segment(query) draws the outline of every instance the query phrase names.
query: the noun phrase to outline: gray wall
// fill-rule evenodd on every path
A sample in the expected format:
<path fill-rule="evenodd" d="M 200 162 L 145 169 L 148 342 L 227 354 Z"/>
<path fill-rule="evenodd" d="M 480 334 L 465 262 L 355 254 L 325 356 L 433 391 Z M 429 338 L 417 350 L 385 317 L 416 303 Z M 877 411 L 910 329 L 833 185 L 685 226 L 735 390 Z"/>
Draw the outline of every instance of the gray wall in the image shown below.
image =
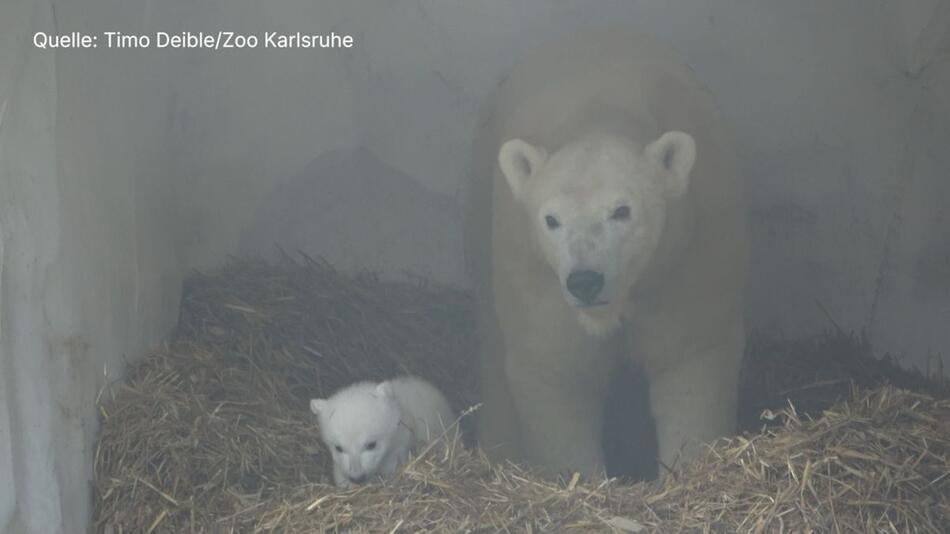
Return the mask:
<path fill-rule="evenodd" d="M 87 522 L 96 394 L 110 381 L 121 378 L 123 365 L 163 339 L 175 319 L 180 280 L 190 267 L 214 268 L 230 253 L 269 252 L 276 238 L 286 247 L 303 247 L 348 268 L 420 271 L 442 282 L 464 285 L 459 211 L 478 106 L 523 47 L 572 28 L 610 21 L 650 30 L 678 48 L 717 95 L 736 130 L 748 181 L 753 266 L 748 319 L 754 330 L 803 335 L 828 325 L 818 302 L 846 329 L 868 329 L 877 348 L 906 354 L 908 364 L 924 366 L 930 353 L 946 353 L 950 343 L 950 234 L 947 230 L 950 162 L 950 4 L 936 0 L 873 2 L 862 0 L 739 1 L 633 0 L 530 0 L 346 2 L 223 0 L 134 0 L 6 0 L 0 4 L 0 480 L 14 482 L 0 484 L 0 532 L 79 532 Z M 220 29 L 256 33 L 273 30 L 353 34 L 357 45 L 351 50 L 305 51 L 35 50 L 30 39 L 36 30 L 100 32 L 215 31 Z"/>
<path fill-rule="evenodd" d="M 31 47 L 34 30 L 85 29 L 93 25 L 123 25 L 138 17 L 142 6 L 82 6 L 75 2 L 56 4 L 55 14 L 48 2 L 8 1 L 0 3 L 0 481 L 0 532 L 80 532 L 89 513 L 89 484 L 97 425 L 95 401 L 102 386 L 122 376 L 124 362 L 160 342 L 176 318 L 182 266 L 168 222 L 176 219 L 170 168 L 175 158 L 167 146 L 167 59 L 134 54 L 52 53 Z"/>

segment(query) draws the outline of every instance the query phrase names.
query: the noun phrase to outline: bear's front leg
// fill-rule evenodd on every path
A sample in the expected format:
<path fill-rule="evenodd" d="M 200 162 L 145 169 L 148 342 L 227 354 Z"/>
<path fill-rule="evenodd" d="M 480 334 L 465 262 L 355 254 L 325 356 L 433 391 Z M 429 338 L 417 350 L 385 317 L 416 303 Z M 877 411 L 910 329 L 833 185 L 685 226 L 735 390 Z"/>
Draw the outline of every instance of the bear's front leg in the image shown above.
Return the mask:
<path fill-rule="evenodd" d="M 531 353 L 532 348 L 522 346 L 520 352 L 513 346 L 506 365 L 506 372 L 512 400 L 521 426 L 521 434 L 527 461 L 551 474 L 569 474 L 575 471 L 589 477 L 604 475 L 604 458 L 601 438 L 604 400 L 607 381 L 607 372 L 604 355 L 594 351 L 572 353 L 569 359 L 563 355 L 564 348 L 560 348 L 559 354 L 550 353 L 544 354 Z M 565 343 L 569 347 L 575 347 L 574 343 Z"/>
<path fill-rule="evenodd" d="M 668 362 L 663 365 L 648 366 L 647 373 L 649 383 L 651 407 L 655 418 L 660 462 L 671 469 L 676 462 L 687 461 L 698 453 L 703 444 L 736 433 L 738 381 L 744 346 L 740 326 L 735 335 L 715 345 L 693 350 L 682 346 L 674 353 L 666 354 Z"/>
<path fill-rule="evenodd" d="M 505 368 L 503 346 L 498 340 L 500 334 L 493 331 L 491 335 L 484 336 L 481 354 L 480 384 L 481 408 L 475 413 L 479 445 L 493 462 L 506 460 L 518 463 L 525 461 L 519 422 L 509 390 Z"/>

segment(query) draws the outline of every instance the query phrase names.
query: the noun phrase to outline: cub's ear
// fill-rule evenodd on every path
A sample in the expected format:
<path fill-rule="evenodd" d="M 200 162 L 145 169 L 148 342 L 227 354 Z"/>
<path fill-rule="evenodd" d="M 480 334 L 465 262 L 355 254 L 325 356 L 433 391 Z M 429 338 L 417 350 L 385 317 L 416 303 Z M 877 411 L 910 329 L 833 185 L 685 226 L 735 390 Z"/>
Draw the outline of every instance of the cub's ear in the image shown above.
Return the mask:
<path fill-rule="evenodd" d="M 656 161 L 662 168 L 668 172 L 668 179 L 666 184 L 668 193 L 672 196 L 679 196 L 685 193 L 689 185 L 690 173 L 694 165 L 696 156 L 696 145 L 693 137 L 682 131 L 669 131 L 653 142 L 646 146 L 645 153 Z"/>
<path fill-rule="evenodd" d="M 548 157 L 547 150 L 534 146 L 520 139 L 513 139 L 504 143 L 499 150 L 498 161 L 502 172 L 506 178 L 514 197 L 519 200 L 529 178 L 535 174 Z"/>
<path fill-rule="evenodd" d="M 311 399 L 310 404 L 310 409 L 313 414 L 318 415 L 327 408 L 328 402 L 324 399 Z"/>
<path fill-rule="evenodd" d="M 385 381 L 378 384 L 375 391 L 376 396 L 383 398 L 392 398 L 394 395 L 392 385 L 389 381 Z"/>

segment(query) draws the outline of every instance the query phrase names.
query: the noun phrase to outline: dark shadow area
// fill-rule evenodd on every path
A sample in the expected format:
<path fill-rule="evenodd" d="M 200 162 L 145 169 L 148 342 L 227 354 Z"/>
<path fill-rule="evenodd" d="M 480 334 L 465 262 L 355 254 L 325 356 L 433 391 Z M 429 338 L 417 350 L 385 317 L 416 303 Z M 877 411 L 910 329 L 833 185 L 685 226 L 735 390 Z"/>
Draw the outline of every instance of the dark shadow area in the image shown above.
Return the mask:
<path fill-rule="evenodd" d="M 629 361 L 618 361 L 611 379 L 605 407 L 605 422 L 603 432 L 604 450 L 608 476 L 631 481 L 655 479 L 658 474 L 656 462 L 658 451 L 654 422 L 649 405 L 648 383 L 641 369 Z"/>

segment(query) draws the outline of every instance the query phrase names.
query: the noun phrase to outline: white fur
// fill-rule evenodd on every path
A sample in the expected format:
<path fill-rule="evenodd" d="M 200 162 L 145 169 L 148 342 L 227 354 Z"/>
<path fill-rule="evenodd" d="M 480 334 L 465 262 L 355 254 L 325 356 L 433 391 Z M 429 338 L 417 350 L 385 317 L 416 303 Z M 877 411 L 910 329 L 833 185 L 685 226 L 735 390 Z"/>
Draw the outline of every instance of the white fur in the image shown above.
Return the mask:
<path fill-rule="evenodd" d="M 420 378 L 408 376 L 377 383 L 363 381 L 353 384 L 339 391 L 327 399 L 312 399 L 310 403 L 311 411 L 317 415 L 323 440 L 332 455 L 334 467 L 334 481 L 338 487 L 347 487 L 378 475 L 385 478 L 393 475 L 399 467 L 405 463 L 411 450 L 421 444 L 437 438 L 456 420 L 446 398 L 437 388 Z"/>
<path fill-rule="evenodd" d="M 535 239 L 548 263 L 557 274 L 565 299 L 573 306 L 583 305 L 567 288 L 568 275 L 576 270 L 591 270 L 602 273 L 606 279 L 600 302 L 608 304 L 627 292 L 652 255 L 665 222 L 666 202 L 684 194 L 694 151 L 692 138 L 683 132 L 669 132 L 646 147 L 641 149 L 631 140 L 615 136 L 591 134 L 567 145 L 545 159 L 546 150 L 532 146 L 521 140 L 507 141 L 500 150 L 500 160 L 531 160 L 531 165 L 506 164 L 500 167 L 512 188 L 513 194 L 525 207 L 533 227 Z M 599 321 L 581 310 L 580 314 L 593 332 L 605 331 L 603 323 L 620 324 L 614 320 Z M 629 217 L 615 220 L 612 216 L 619 209 L 628 209 Z M 666 169 L 661 158 L 671 154 L 672 165 Z M 550 217 L 559 225 L 552 229 L 547 224 Z M 583 182 L 578 180 L 579 175 L 587 179 Z M 530 168 L 530 175 L 521 173 Z"/>
<path fill-rule="evenodd" d="M 598 474 L 604 467 L 600 437 L 604 397 L 613 358 L 622 355 L 636 360 L 647 374 L 662 463 L 672 464 L 683 446 L 692 455 L 698 443 L 734 431 L 739 364 L 744 349 L 743 300 L 746 254 L 742 181 L 728 132 L 720 123 L 714 102 L 676 53 L 646 37 L 619 31 L 599 29 L 545 44 L 521 60 L 494 96 L 477 143 L 475 180 L 468 196 L 466 247 L 477 295 L 482 349 L 482 408 L 479 419 L 479 442 L 493 457 L 527 461 L 544 468 Z M 570 286 L 571 275 L 602 275 L 593 296 Z"/>

